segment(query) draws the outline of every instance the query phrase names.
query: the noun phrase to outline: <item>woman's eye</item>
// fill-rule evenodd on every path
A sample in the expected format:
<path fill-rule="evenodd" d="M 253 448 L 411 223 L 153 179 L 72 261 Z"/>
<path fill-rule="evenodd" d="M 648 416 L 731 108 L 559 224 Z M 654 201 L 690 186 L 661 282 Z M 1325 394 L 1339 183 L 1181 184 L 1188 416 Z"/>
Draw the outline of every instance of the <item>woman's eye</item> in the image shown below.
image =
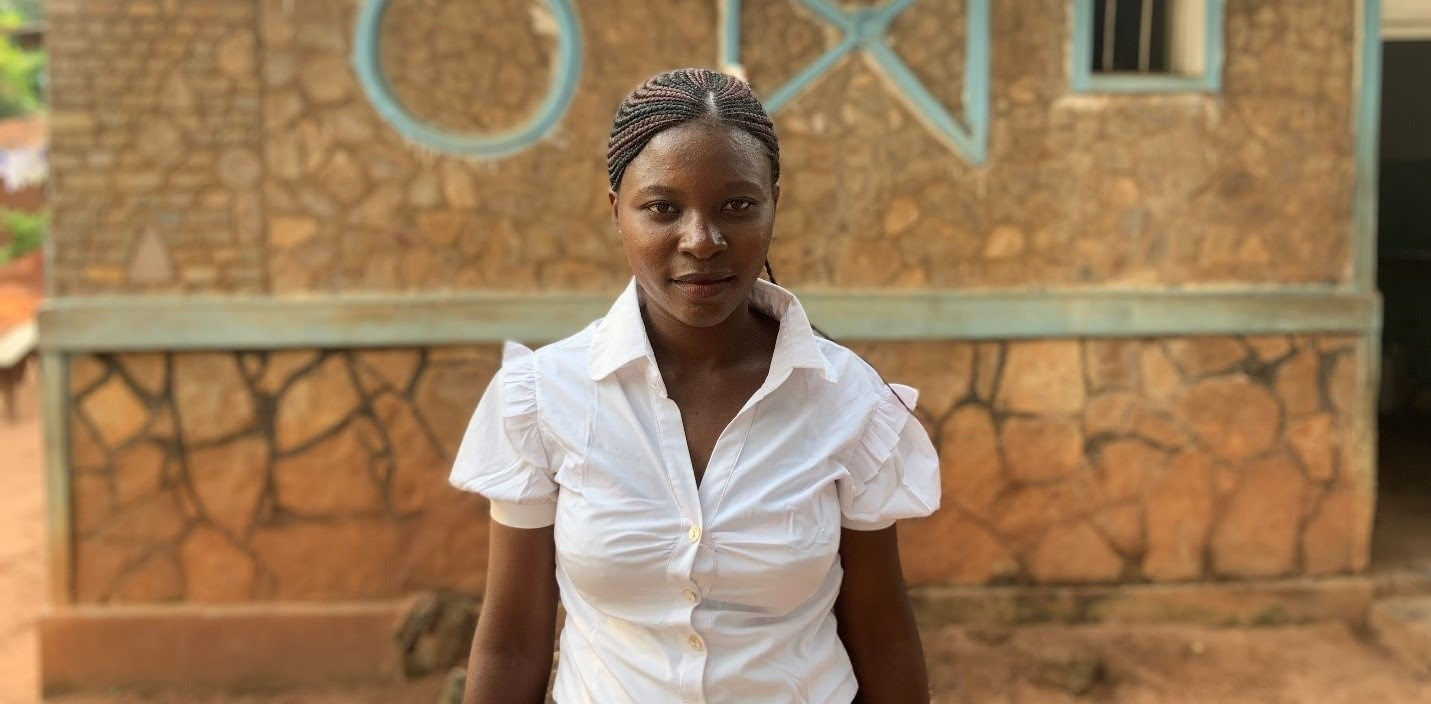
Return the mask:
<path fill-rule="evenodd" d="M 726 207 L 728 210 L 737 211 L 742 211 L 747 210 L 755 204 L 751 201 L 746 199 L 737 199 L 729 202 Z"/>
<path fill-rule="evenodd" d="M 645 209 L 656 214 L 672 214 L 676 212 L 675 206 L 667 202 L 658 202 L 648 205 Z"/>

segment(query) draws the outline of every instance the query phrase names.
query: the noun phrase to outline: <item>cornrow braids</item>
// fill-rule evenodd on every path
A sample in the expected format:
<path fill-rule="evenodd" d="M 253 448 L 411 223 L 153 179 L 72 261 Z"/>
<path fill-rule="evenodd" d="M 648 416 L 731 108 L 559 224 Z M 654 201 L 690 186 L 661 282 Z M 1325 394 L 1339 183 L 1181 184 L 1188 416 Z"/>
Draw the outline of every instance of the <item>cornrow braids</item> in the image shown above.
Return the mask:
<path fill-rule="evenodd" d="M 765 149 L 772 166 L 772 184 L 779 180 L 779 146 L 773 123 L 747 83 L 737 77 L 704 69 L 686 68 L 653 76 L 629 94 L 617 109 L 608 144 L 607 163 L 610 185 L 613 190 L 618 188 L 627 167 L 657 133 L 684 123 L 699 119 L 714 119 L 736 126 L 755 137 Z"/>

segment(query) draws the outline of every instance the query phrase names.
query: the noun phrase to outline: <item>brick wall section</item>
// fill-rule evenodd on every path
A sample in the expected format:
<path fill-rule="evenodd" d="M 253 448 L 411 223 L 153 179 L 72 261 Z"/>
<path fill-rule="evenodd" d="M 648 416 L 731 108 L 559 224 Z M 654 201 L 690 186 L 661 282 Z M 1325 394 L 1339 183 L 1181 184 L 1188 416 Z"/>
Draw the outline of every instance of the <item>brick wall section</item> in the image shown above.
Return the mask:
<path fill-rule="evenodd" d="M 54 0 L 47 5 L 51 92 L 55 281 L 59 295 L 136 291 L 260 292 L 264 289 L 262 203 L 260 196 L 262 122 L 256 34 L 257 4 L 248 0 Z M 149 257 L 137 257 L 144 239 L 149 238 Z"/>

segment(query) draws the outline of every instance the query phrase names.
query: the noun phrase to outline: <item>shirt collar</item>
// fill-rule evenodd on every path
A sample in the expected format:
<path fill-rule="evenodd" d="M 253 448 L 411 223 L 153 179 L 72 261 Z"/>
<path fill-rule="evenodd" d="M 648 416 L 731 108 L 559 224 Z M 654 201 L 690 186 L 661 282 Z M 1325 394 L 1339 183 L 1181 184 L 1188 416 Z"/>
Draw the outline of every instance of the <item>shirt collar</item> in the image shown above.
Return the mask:
<path fill-rule="evenodd" d="M 803 368 L 817 370 L 826 381 L 834 382 L 838 380 L 837 372 L 821 350 L 803 308 L 793 293 L 773 283 L 758 278 L 750 294 L 750 301 L 755 307 L 779 322 L 779 330 L 771 363 L 770 378 L 781 378 L 795 369 Z M 654 369 L 655 360 L 641 313 L 638 289 L 634 277 L 607 314 L 598 324 L 592 339 L 589 363 L 589 373 L 592 380 L 600 380 L 638 359 L 647 359 Z"/>

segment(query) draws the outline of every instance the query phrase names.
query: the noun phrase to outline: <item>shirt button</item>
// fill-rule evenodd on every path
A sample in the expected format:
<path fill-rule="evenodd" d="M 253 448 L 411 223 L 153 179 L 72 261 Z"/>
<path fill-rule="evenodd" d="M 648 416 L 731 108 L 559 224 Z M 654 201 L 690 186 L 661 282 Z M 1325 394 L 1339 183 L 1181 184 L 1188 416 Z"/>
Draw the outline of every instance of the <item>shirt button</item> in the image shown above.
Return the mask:
<path fill-rule="evenodd" d="M 699 651 L 703 650 L 703 644 L 700 638 L 694 635 L 688 636 L 687 644 L 692 650 Z"/>
<path fill-rule="evenodd" d="M 697 602 L 699 597 L 693 590 L 689 589 L 685 589 L 682 594 L 687 601 L 693 603 Z"/>
<path fill-rule="evenodd" d="M 702 534 L 700 527 L 692 525 L 688 532 L 688 536 L 691 542 L 699 542 Z"/>

